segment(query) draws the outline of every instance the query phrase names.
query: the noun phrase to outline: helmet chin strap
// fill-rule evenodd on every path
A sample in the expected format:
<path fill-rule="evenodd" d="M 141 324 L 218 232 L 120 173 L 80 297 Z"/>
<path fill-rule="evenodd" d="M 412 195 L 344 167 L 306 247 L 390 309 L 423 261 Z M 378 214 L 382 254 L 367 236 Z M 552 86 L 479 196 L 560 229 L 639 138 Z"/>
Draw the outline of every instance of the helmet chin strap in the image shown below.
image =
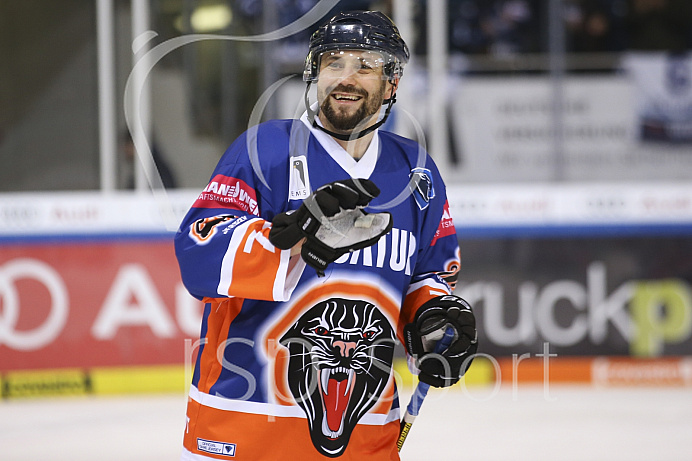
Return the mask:
<path fill-rule="evenodd" d="M 396 101 L 396 94 L 392 94 L 390 98 L 383 100 L 383 105 L 388 104 L 382 119 L 373 125 L 360 131 L 347 134 L 337 133 L 330 130 L 317 123 L 316 118 L 319 110 L 312 110 L 310 106 L 308 93 L 312 82 L 308 81 L 305 92 L 304 97 L 305 104 L 307 109 L 308 119 L 313 127 L 322 131 L 337 139 L 344 141 L 350 141 L 359 139 L 371 133 L 383 125 L 386 121 L 391 111 L 392 106 Z"/>

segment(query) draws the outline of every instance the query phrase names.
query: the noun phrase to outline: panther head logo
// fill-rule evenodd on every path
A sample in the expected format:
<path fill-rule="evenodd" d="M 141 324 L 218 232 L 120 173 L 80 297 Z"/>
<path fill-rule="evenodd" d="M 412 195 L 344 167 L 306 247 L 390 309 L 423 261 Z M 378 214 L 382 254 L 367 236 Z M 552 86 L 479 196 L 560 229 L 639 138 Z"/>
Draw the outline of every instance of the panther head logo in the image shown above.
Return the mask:
<path fill-rule="evenodd" d="M 317 304 L 304 313 L 282 337 L 279 342 L 289 350 L 288 375 L 289 387 L 296 402 L 307 415 L 312 442 L 318 451 L 328 457 L 339 457 L 345 450 L 352 432 L 360 418 L 373 407 L 386 387 L 389 378 L 394 349 L 394 331 L 386 318 L 376 306 L 364 301 L 332 298 Z"/>

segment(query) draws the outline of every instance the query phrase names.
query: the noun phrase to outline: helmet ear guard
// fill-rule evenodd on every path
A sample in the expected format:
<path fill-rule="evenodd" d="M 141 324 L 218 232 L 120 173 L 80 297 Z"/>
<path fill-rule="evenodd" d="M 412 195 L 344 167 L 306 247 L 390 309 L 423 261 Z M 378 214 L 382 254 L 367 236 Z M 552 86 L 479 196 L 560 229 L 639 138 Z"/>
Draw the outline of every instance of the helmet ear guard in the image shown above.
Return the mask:
<path fill-rule="evenodd" d="M 401 78 L 403 74 L 403 66 L 399 61 L 389 62 L 389 63 L 385 64 L 384 69 L 384 73 L 390 81 L 391 81 L 397 78 Z"/>

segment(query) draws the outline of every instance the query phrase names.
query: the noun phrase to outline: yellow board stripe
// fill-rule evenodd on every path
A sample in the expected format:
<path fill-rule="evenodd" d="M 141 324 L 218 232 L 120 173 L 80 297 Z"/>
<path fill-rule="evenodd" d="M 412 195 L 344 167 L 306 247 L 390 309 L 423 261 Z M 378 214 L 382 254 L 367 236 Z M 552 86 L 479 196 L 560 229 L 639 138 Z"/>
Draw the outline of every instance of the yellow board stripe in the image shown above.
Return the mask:
<path fill-rule="evenodd" d="M 102 395 L 144 393 L 183 393 L 188 390 L 192 372 L 181 365 L 154 365 L 153 366 L 99 367 L 84 369 L 75 368 L 63 369 L 25 370 L 3 372 L 1 379 L 2 398 L 17 398 L 51 396 L 66 396 L 90 394 Z M 479 356 L 473 363 L 463 380 L 464 385 L 484 385 L 494 382 L 495 371 L 491 362 Z M 418 381 L 409 371 L 405 359 L 395 359 L 394 364 L 395 379 L 404 389 L 413 388 Z"/>
<path fill-rule="evenodd" d="M 68 396 L 92 394 L 163 393 L 175 392 L 184 393 L 188 387 L 189 375 L 183 365 L 159 365 L 155 366 L 109 367 L 100 367 L 89 369 L 64 369 L 26 370 L 3 372 L 1 382 L 2 398 L 18 398 L 50 396 Z"/>
<path fill-rule="evenodd" d="M 187 386 L 184 367 L 179 365 L 166 365 L 162 366 L 120 367 L 102 367 L 90 369 L 93 389 L 94 394 L 156 393 L 161 392 L 184 392 Z"/>
<path fill-rule="evenodd" d="M 56 369 L 52 370 L 33 370 L 5 372 L 2 376 L 2 394 L 3 398 L 20 397 L 36 397 L 48 395 L 55 396 L 62 395 L 66 396 L 87 394 L 91 392 L 91 384 L 89 375 L 85 370 L 77 369 Z"/>
<path fill-rule="evenodd" d="M 147 366 L 76 368 L 4 371 L 0 372 L 0 389 L 2 398 L 28 398 L 46 396 L 69 396 L 91 394 L 182 393 L 188 392 L 192 376 L 191 369 L 181 364 Z M 642 359 L 611 357 L 569 357 L 556 359 L 550 363 L 548 382 L 563 383 L 588 383 L 604 386 L 656 385 L 679 386 L 692 386 L 689 370 L 692 369 L 692 359 L 685 357 L 673 357 L 646 360 Z M 544 383 L 546 370 L 542 359 L 524 359 L 519 363 L 508 357 L 493 360 L 484 356 L 477 356 L 460 383 L 450 389 L 459 389 L 470 386 L 482 386 L 512 383 Z M 405 358 L 395 358 L 393 366 L 394 376 L 400 390 L 413 392 L 418 380 L 409 372 Z"/>
<path fill-rule="evenodd" d="M 2 373 L 2 398 L 8 398 L 95 394 L 102 395 L 144 393 L 183 393 L 189 388 L 190 372 L 182 365 L 154 365 L 156 366 L 98 367 L 87 369 L 56 369 L 11 371 Z M 479 360 L 475 360 L 472 366 L 463 379 L 466 385 L 481 385 L 493 382 L 494 370 L 490 361 Z M 405 359 L 395 359 L 394 370 L 397 383 L 405 388 L 413 387 L 417 381 L 409 371 Z"/>

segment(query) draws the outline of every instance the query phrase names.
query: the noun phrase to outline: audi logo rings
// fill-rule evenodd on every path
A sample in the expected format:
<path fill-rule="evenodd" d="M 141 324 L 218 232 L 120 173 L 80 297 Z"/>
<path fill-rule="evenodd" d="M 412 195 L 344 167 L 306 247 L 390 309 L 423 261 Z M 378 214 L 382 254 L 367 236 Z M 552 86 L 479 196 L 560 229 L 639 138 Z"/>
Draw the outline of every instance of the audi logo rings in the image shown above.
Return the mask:
<path fill-rule="evenodd" d="M 59 274 L 50 266 L 42 261 L 26 258 L 20 258 L 9 261 L 0 267 L 0 304 L 2 308 L 0 312 L 0 346 L 7 346 L 13 349 L 26 351 L 38 349 L 50 343 L 60 334 L 66 323 L 69 311 L 68 293 L 64 283 Z M 21 308 L 20 297 L 16 287 L 16 280 L 31 279 L 37 281 L 46 287 L 50 296 L 50 310 L 45 320 L 39 325 L 29 330 L 18 330 L 17 326 Z"/>

